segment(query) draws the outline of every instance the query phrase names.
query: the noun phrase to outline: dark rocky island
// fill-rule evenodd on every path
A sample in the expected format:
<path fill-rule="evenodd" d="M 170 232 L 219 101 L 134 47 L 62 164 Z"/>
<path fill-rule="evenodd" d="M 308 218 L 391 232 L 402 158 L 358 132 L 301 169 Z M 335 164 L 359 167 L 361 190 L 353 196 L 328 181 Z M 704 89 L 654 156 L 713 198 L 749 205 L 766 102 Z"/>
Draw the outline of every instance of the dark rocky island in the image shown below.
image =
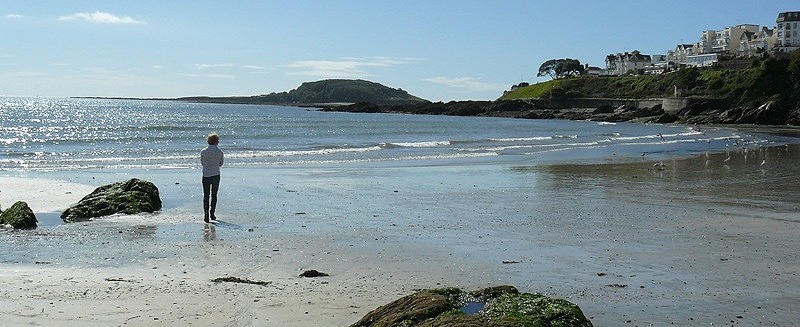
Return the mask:
<path fill-rule="evenodd" d="M 253 96 L 233 97 L 181 97 L 173 100 L 206 103 L 223 103 L 304 106 L 313 106 L 323 104 L 347 104 L 359 102 L 367 102 L 386 105 L 424 103 L 429 101 L 409 94 L 405 90 L 391 88 L 378 83 L 362 80 L 330 79 L 313 82 L 305 82 L 295 89 L 287 92 L 274 93 Z"/>

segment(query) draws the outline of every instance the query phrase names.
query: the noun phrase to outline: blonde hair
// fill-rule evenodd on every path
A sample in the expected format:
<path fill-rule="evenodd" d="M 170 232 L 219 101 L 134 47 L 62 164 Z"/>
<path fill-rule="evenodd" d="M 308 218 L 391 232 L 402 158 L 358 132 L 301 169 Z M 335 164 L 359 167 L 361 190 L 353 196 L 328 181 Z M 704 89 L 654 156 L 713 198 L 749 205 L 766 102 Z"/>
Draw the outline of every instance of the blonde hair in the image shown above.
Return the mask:
<path fill-rule="evenodd" d="M 212 133 L 207 136 L 207 143 L 210 145 L 218 145 L 219 141 L 219 137 L 216 133 Z"/>

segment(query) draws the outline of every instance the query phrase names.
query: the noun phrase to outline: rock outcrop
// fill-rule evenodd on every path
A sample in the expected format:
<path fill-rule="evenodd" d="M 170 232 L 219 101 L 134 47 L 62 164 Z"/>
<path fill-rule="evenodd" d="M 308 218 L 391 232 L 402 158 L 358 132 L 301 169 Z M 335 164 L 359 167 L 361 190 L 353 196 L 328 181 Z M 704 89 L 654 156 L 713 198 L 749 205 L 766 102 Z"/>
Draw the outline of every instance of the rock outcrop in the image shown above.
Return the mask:
<path fill-rule="evenodd" d="M 9 208 L 1 213 L 0 214 L 0 224 L 9 225 L 13 228 L 18 229 L 28 229 L 37 227 L 38 222 L 35 215 L 26 202 L 18 201 Z"/>
<path fill-rule="evenodd" d="M 676 113 L 666 113 L 661 105 L 643 106 L 624 105 L 618 106 L 611 106 L 598 101 L 593 105 L 589 98 L 584 101 L 572 100 L 581 103 L 581 107 L 570 107 L 570 103 L 564 103 L 565 107 L 560 107 L 556 104 L 542 105 L 547 101 L 533 100 L 462 101 L 424 103 L 405 105 L 379 105 L 368 103 L 359 103 L 351 105 L 323 107 L 322 111 L 333 111 L 375 113 L 402 113 L 465 116 L 482 116 L 542 119 L 589 120 L 612 122 L 632 121 L 653 123 L 716 124 L 743 124 L 788 125 L 800 126 L 800 107 L 793 107 L 780 97 L 734 102 L 723 99 L 707 99 L 697 98 L 692 100 L 690 105 Z"/>
<path fill-rule="evenodd" d="M 86 221 L 96 217 L 106 216 L 118 213 L 131 214 L 135 214 L 143 212 L 153 212 L 161 209 L 162 203 L 158 189 L 153 183 L 134 178 L 130 180 L 106 185 L 99 187 L 62 213 L 61 218 L 66 222 L 71 222 Z"/>
<path fill-rule="evenodd" d="M 374 310 L 350 327 L 379 327 L 402 326 L 408 327 L 437 326 L 457 326 L 461 327 L 498 326 L 514 327 L 519 326 L 564 326 L 589 327 L 593 324 L 586 318 L 578 306 L 566 300 L 551 298 L 540 294 L 522 293 L 512 286 L 499 286 L 472 292 L 465 292 L 455 288 L 433 289 L 421 291 L 404 297 Z"/>

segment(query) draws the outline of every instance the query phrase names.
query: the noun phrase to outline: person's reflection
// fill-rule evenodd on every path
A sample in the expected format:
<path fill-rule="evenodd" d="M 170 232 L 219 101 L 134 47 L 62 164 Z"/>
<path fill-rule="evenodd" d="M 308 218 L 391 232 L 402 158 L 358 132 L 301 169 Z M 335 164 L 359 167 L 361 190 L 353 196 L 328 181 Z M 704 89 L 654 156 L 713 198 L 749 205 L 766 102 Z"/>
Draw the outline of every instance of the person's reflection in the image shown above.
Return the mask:
<path fill-rule="evenodd" d="M 216 231 L 216 227 L 214 224 L 210 224 L 206 223 L 208 224 L 202 224 L 204 225 L 203 230 L 203 235 L 204 241 L 208 242 L 211 241 L 216 241 L 217 239 Z"/>

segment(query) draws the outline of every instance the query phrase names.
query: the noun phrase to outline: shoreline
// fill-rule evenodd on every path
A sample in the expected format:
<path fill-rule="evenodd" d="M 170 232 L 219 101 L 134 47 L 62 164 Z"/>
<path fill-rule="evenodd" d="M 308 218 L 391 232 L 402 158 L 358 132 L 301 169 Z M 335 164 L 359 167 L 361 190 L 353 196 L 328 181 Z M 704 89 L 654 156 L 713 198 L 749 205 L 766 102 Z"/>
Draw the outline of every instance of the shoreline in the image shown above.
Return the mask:
<path fill-rule="evenodd" d="M 717 117 L 719 112 L 712 110 L 700 113 L 691 113 L 697 108 L 690 110 L 684 109 L 675 114 L 665 113 L 660 105 L 649 107 L 638 107 L 627 105 L 616 107 L 605 105 L 583 108 L 566 106 L 562 107 L 543 108 L 528 102 L 542 99 L 484 100 L 463 100 L 444 102 L 430 102 L 414 104 L 385 104 L 336 102 L 330 103 L 293 103 L 259 102 L 248 101 L 246 96 L 218 97 L 150 98 L 102 97 L 73 97 L 69 98 L 83 99 L 149 101 L 171 101 L 195 103 L 273 106 L 283 106 L 301 108 L 315 108 L 319 111 L 361 113 L 392 113 L 434 115 L 465 116 L 506 118 L 529 119 L 584 120 L 607 122 L 664 123 L 699 124 L 705 126 L 748 127 L 753 126 L 768 127 L 800 128 L 800 125 L 778 124 L 770 120 L 760 121 L 754 118 L 746 122 L 734 122 L 721 120 Z M 609 99 L 624 102 L 652 102 L 653 99 Z M 569 103 L 570 99 L 561 99 Z"/>

